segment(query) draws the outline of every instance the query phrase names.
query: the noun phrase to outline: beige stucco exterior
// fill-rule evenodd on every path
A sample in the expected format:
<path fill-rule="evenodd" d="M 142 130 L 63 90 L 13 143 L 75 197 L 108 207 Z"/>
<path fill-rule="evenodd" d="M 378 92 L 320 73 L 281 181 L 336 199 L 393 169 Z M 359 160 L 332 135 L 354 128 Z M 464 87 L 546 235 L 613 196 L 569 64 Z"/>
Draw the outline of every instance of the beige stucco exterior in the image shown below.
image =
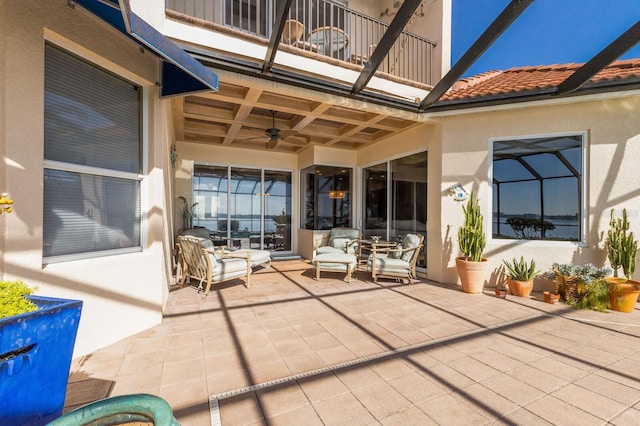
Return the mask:
<path fill-rule="evenodd" d="M 2 215 L 2 253 L 0 257 L 0 278 L 5 280 L 20 279 L 39 287 L 38 294 L 83 300 L 84 304 L 75 351 L 76 355 L 84 354 L 157 324 L 161 321 L 163 307 L 167 297 L 170 274 L 168 233 L 162 232 L 168 219 L 165 202 L 170 180 L 167 175 L 169 136 L 165 113 L 165 100 L 160 102 L 155 85 L 158 74 L 158 59 L 148 52 L 142 53 L 137 45 L 99 19 L 79 7 L 70 8 L 65 0 L 43 2 L 29 0 L 24 2 L 8 1 L 1 7 L 0 44 L 0 62 L 1 76 L 0 87 L 2 134 L 2 191 L 9 192 L 14 201 L 14 213 Z M 43 214 L 44 42 L 49 42 L 103 67 L 143 87 L 144 119 L 144 177 L 142 182 L 143 228 L 141 252 L 44 265 L 42 253 L 43 242 L 42 231 Z"/>
<path fill-rule="evenodd" d="M 170 101 L 158 97 L 159 59 L 80 7 L 70 8 L 66 0 L 5 2 L 0 9 L 0 150 L 2 157 L 0 192 L 9 192 L 15 203 L 14 213 L 0 215 L 0 280 L 20 279 L 39 287 L 38 294 L 84 300 L 84 307 L 74 355 L 83 355 L 159 323 L 172 279 L 173 234 L 181 227 L 175 197 L 191 195 L 193 162 L 291 171 L 293 179 L 293 253 L 309 259 L 312 255 L 314 241 L 324 233 L 300 229 L 300 170 L 315 164 L 343 166 L 354 168 L 353 223 L 360 218 L 361 168 L 422 151 L 428 151 L 427 192 L 427 260 L 426 277 L 437 282 L 456 283 L 457 230 L 463 220 L 461 205 L 449 195 L 448 188 L 457 183 L 480 198 L 487 230 L 491 230 L 491 201 L 489 143 L 492 138 L 575 132 L 587 134 L 586 213 L 587 239 L 583 244 L 531 241 L 492 241 L 489 234 L 486 252 L 493 273 L 503 260 L 522 255 L 535 259 L 540 270 L 547 270 L 553 262 L 604 263 L 603 239 L 608 228 L 609 210 L 626 208 L 636 235 L 640 234 L 640 186 L 635 172 L 640 161 L 640 94 L 636 92 L 568 99 L 564 101 L 509 105 L 490 109 L 460 111 L 420 116 L 424 123 L 358 151 L 314 146 L 295 154 L 251 150 L 175 141 L 179 160 L 173 169 L 168 156 L 175 132 Z M 48 264 L 43 264 L 43 163 L 44 45 L 48 41 L 143 87 L 144 107 L 144 166 L 142 186 L 143 226 L 141 252 Z M 326 100 L 337 96 L 291 87 L 291 95 Z M 220 71 L 227 81 L 266 85 L 273 83 Z M 140 6 L 137 10 L 152 22 L 163 22 L 156 9 Z M 342 99 L 334 103 L 356 109 L 361 104 L 351 99 Z M 450 9 L 450 1 L 428 3 L 430 8 Z M 541 290 L 551 284 L 539 279 L 535 288 Z M 371 111 L 387 107 L 366 105 Z M 403 110 L 396 115 L 418 115 Z"/>
<path fill-rule="evenodd" d="M 436 160 L 430 151 L 430 166 L 435 161 L 442 164 L 440 187 L 442 205 L 438 216 L 441 225 L 428 227 L 440 233 L 439 242 L 443 248 L 439 270 L 430 269 L 429 277 L 437 281 L 456 282 L 455 258 L 458 254 L 456 236 L 463 219 L 460 205 L 446 194 L 451 185 L 459 183 L 469 192 L 475 191 L 480 200 L 485 220 L 485 228 L 490 230 L 491 206 L 491 188 L 489 184 L 489 142 L 491 138 L 575 132 L 587 132 L 586 200 L 587 240 L 582 244 L 563 242 L 521 241 L 492 241 L 489 232 L 485 256 L 489 259 L 491 272 L 500 266 L 502 260 L 524 255 L 535 260 L 540 270 L 548 270 L 553 262 L 593 263 L 600 266 L 605 263 L 604 240 L 608 228 L 610 209 L 627 209 L 633 230 L 637 233 L 640 229 L 640 188 L 634 172 L 640 160 L 640 123 L 637 119 L 640 103 L 638 94 L 626 93 L 624 97 L 609 99 L 574 100 L 569 103 L 542 102 L 535 106 L 515 105 L 511 107 L 472 113 L 461 113 L 442 118 L 442 157 Z M 549 281 L 538 280 L 535 287 L 540 290 L 553 284 Z"/>

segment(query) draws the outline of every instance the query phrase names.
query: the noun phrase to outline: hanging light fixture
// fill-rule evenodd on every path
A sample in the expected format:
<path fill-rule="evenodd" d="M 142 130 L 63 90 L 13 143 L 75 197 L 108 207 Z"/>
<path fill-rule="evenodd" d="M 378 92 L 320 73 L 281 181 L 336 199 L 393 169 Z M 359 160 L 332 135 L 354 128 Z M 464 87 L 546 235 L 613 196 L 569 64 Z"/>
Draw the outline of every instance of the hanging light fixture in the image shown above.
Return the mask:
<path fill-rule="evenodd" d="M 329 193 L 329 198 L 332 199 L 344 199 L 345 195 L 345 191 L 339 190 L 330 190 Z"/>

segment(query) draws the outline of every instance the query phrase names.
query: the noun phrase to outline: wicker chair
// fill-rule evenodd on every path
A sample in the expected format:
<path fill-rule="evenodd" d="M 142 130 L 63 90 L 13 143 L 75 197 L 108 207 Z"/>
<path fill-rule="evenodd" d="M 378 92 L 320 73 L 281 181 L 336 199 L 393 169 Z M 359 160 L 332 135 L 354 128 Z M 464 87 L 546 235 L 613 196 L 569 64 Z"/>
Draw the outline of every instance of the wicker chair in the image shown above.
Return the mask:
<path fill-rule="evenodd" d="M 179 285 L 183 286 L 187 278 L 199 280 L 198 291 L 202 291 L 205 283 L 203 298 L 207 297 L 212 284 L 221 282 L 240 277 L 246 277 L 246 287 L 250 287 L 250 277 L 252 270 L 250 251 L 240 254 L 232 252 L 227 252 L 208 247 L 211 241 L 191 236 L 178 236 L 177 238 L 182 265 L 182 278 Z"/>

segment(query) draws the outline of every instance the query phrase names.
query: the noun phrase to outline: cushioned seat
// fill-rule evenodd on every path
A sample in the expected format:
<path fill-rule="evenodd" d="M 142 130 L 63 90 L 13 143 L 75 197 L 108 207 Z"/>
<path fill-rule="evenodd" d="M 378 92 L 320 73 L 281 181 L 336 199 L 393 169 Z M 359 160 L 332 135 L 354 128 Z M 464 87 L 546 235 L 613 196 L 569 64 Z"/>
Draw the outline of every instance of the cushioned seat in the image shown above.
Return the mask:
<path fill-rule="evenodd" d="M 415 268 L 416 264 L 424 238 L 424 236 L 417 234 L 406 234 L 400 244 L 395 248 L 379 248 L 373 247 L 372 252 L 367 260 L 367 270 L 371 272 L 375 283 L 379 277 L 396 278 L 394 279 L 408 278 L 410 285 L 416 277 Z"/>
<path fill-rule="evenodd" d="M 271 256 L 270 252 L 266 250 L 252 249 L 238 249 L 236 250 L 224 250 L 224 253 L 231 256 L 241 255 L 242 256 L 250 255 L 251 265 L 252 268 L 261 265 L 263 265 L 266 270 L 271 264 Z"/>
<path fill-rule="evenodd" d="M 337 272 L 346 272 L 346 278 L 347 282 L 350 282 L 352 274 L 357 263 L 357 259 L 355 254 L 347 253 L 323 253 L 315 256 L 312 261 L 315 267 L 316 279 L 320 279 L 320 271 Z"/>
<path fill-rule="evenodd" d="M 322 240 L 316 241 L 315 250 L 315 254 L 336 253 L 356 253 L 358 242 L 360 238 L 360 232 L 358 229 L 341 227 L 337 227 L 332 229 L 326 240 L 324 245 Z"/>
<path fill-rule="evenodd" d="M 206 281 L 203 298 L 208 295 L 212 284 L 221 282 L 240 277 L 246 277 L 246 287 L 250 286 L 250 277 L 252 270 L 250 253 L 243 256 L 227 256 L 223 250 L 213 248 L 213 243 L 209 239 L 184 235 L 177 237 L 178 244 L 182 261 L 182 278 L 180 282 L 182 287 L 187 279 L 195 279 L 199 281 L 198 290 L 203 290 L 203 285 Z"/>

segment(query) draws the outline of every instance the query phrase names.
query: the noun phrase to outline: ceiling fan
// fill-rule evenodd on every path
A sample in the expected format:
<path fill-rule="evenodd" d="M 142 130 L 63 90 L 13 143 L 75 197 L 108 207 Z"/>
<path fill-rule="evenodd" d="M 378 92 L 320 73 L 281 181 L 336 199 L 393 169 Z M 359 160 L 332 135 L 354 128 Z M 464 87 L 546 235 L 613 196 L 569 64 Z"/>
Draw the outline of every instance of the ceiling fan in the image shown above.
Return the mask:
<path fill-rule="evenodd" d="M 265 134 L 269 137 L 269 141 L 267 143 L 267 149 L 271 149 L 275 148 L 280 140 L 284 140 L 280 133 L 280 129 L 275 127 L 275 120 L 276 110 L 270 110 L 272 117 L 272 127 L 265 130 Z"/>
<path fill-rule="evenodd" d="M 266 148 L 271 149 L 275 148 L 280 142 L 282 142 L 294 145 L 303 145 L 306 143 L 287 139 L 283 136 L 281 129 L 277 128 L 276 129 L 275 118 L 277 111 L 273 110 L 269 110 L 272 116 L 272 127 L 265 130 L 265 136 L 269 139 L 266 143 Z M 249 138 L 249 140 L 261 139 L 265 138 L 264 137 Z"/>

